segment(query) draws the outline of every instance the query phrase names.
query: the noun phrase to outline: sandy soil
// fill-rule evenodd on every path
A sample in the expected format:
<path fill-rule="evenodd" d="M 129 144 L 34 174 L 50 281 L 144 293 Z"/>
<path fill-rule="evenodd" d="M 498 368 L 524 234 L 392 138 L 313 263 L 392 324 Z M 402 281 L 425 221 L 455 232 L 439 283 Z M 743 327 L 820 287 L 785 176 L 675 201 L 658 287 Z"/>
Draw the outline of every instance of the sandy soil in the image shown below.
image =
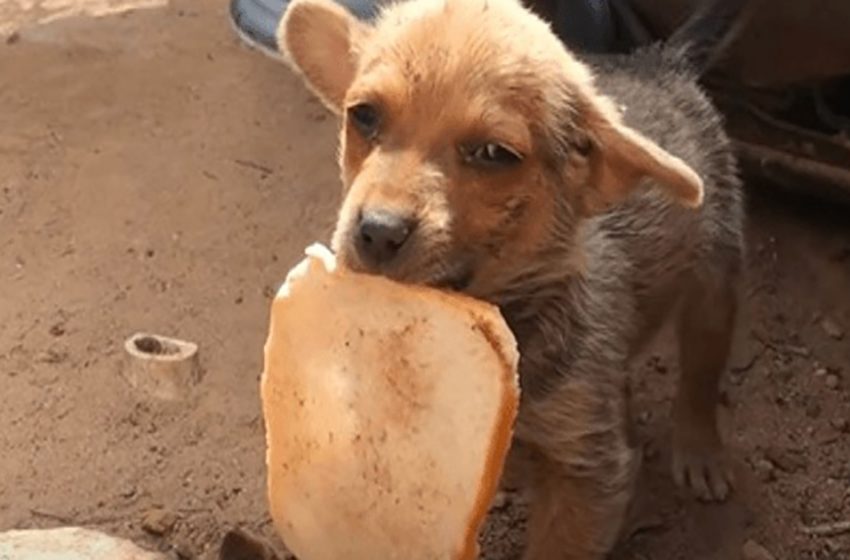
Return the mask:
<path fill-rule="evenodd" d="M 257 386 L 270 296 L 305 244 L 328 235 L 338 200 L 334 122 L 286 69 L 240 45 L 228 26 L 225 3 L 177 0 L 170 5 L 101 17 L 71 17 L 19 30 L 0 44 L 0 427 L 0 529 L 78 524 L 101 528 L 184 558 L 212 558 L 223 530 L 236 524 L 274 539 L 264 502 L 263 438 Z M 641 490 L 639 529 L 623 545 L 616 559 L 733 559 L 762 545 L 775 559 L 850 559 L 850 534 L 810 536 L 801 527 L 850 519 L 850 221 L 845 210 L 786 200 L 766 189 L 752 189 L 748 234 L 751 260 L 746 289 L 746 316 L 727 387 L 727 435 L 737 461 L 739 488 L 734 500 L 723 506 L 702 506 L 674 489 L 668 473 L 668 411 L 676 367 L 664 344 L 646 357 L 635 376 L 638 388 L 637 418 L 650 456 Z M 123 339 L 141 329 L 198 341 L 205 374 L 193 398 L 177 405 L 153 402 L 129 388 L 120 375 Z M 514 558 L 522 535 L 521 509 L 507 502 L 496 509 L 485 537 L 487 559 Z M 1 11 L 21 13 L 22 0 L 4 1 Z"/>

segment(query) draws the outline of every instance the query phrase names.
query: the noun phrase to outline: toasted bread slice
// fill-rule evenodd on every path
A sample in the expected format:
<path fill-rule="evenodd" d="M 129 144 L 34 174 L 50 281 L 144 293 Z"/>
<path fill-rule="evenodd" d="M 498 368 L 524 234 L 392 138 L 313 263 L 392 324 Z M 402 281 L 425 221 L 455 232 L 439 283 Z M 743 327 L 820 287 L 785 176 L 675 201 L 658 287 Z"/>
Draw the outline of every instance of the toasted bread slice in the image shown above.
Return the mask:
<path fill-rule="evenodd" d="M 306 259 L 292 271 L 273 303 L 262 385 L 262 397 L 267 436 L 268 494 L 272 518 L 287 546 L 301 560 L 466 560 L 478 556 L 477 535 L 497 486 L 510 442 L 518 404 L 517 353 L 515 340 L 495 307 L 462 296 L 397 283 L 378 277 L 337 270 L 333 256 L 322 246 L 312 246 Z"/>

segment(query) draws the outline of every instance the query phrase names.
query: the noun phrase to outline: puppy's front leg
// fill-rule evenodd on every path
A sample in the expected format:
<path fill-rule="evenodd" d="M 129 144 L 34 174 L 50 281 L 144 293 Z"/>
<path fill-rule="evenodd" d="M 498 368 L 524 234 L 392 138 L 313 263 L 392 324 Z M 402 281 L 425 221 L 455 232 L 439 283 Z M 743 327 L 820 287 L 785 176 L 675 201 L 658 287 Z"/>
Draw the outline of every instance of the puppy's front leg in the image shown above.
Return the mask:
<path fill-rule="evenodd" d="M 613 548 L 620 533 L 631 497 L 639 462 L 638 454 L 629 446 L 624 392 L 592 383 L 568 381 L 541 401 L 526 402 L 526 410 L 521 411 L 518 432 L 525 454 L 525 479 L 530 495 L 529 542 L 524 556 L 525 560 L 601 560 Z"/>

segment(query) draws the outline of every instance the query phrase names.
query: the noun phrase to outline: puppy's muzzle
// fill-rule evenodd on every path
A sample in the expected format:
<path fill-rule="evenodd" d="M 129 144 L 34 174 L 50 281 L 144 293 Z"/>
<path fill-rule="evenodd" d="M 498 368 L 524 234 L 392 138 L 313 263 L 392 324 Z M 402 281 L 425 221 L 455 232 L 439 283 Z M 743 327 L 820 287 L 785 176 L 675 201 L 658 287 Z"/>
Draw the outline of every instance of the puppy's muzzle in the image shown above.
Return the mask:
<path fill-rule="evenodd" d="M 355 230 L 355 245 L 361 261 L 368 266 L 375 267 L 389 264 L 397 257 L 415 229 L 416 221 L 408 217 L 394 212 L 382 210 L 361 211 L 358 224 Z"/>

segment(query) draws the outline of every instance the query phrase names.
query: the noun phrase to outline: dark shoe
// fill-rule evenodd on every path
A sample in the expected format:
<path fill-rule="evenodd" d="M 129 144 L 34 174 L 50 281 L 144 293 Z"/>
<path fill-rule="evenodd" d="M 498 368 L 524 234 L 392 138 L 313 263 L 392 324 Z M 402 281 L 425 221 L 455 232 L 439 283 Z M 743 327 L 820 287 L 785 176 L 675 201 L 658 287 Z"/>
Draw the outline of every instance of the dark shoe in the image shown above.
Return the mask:
<path fill-rule="evenodd" d="M 627 0 L 545 0 L 529 3 L 552 23 L 553 29 L 568 46 L 580 51 L 597 53 L 624 52 L 649 40 L 649 35 L 631 8 Z M 244 42 L 276 58 L 281 57 L 276 38 L 277 27 L 291 0 L 231 0 L 230 9 L 231 20 L 237 32 Z M 379 1 L 375 0 L 336 0 L 358 17 L 365 20 L 371 19 L 377 14 Z"/>
<path fill-rule="evenodd" d="M 242 40 L 250 46 L 276 58 L 280 57 L 276 36 L 278 25 L 291 0 L 231 0 L 230 7 L 230 17 L 236 31 Z M 374 17 L 377 13 L 377 3 L 373 0 L 336 0 L 361 19 L 368 19 Z"/>

